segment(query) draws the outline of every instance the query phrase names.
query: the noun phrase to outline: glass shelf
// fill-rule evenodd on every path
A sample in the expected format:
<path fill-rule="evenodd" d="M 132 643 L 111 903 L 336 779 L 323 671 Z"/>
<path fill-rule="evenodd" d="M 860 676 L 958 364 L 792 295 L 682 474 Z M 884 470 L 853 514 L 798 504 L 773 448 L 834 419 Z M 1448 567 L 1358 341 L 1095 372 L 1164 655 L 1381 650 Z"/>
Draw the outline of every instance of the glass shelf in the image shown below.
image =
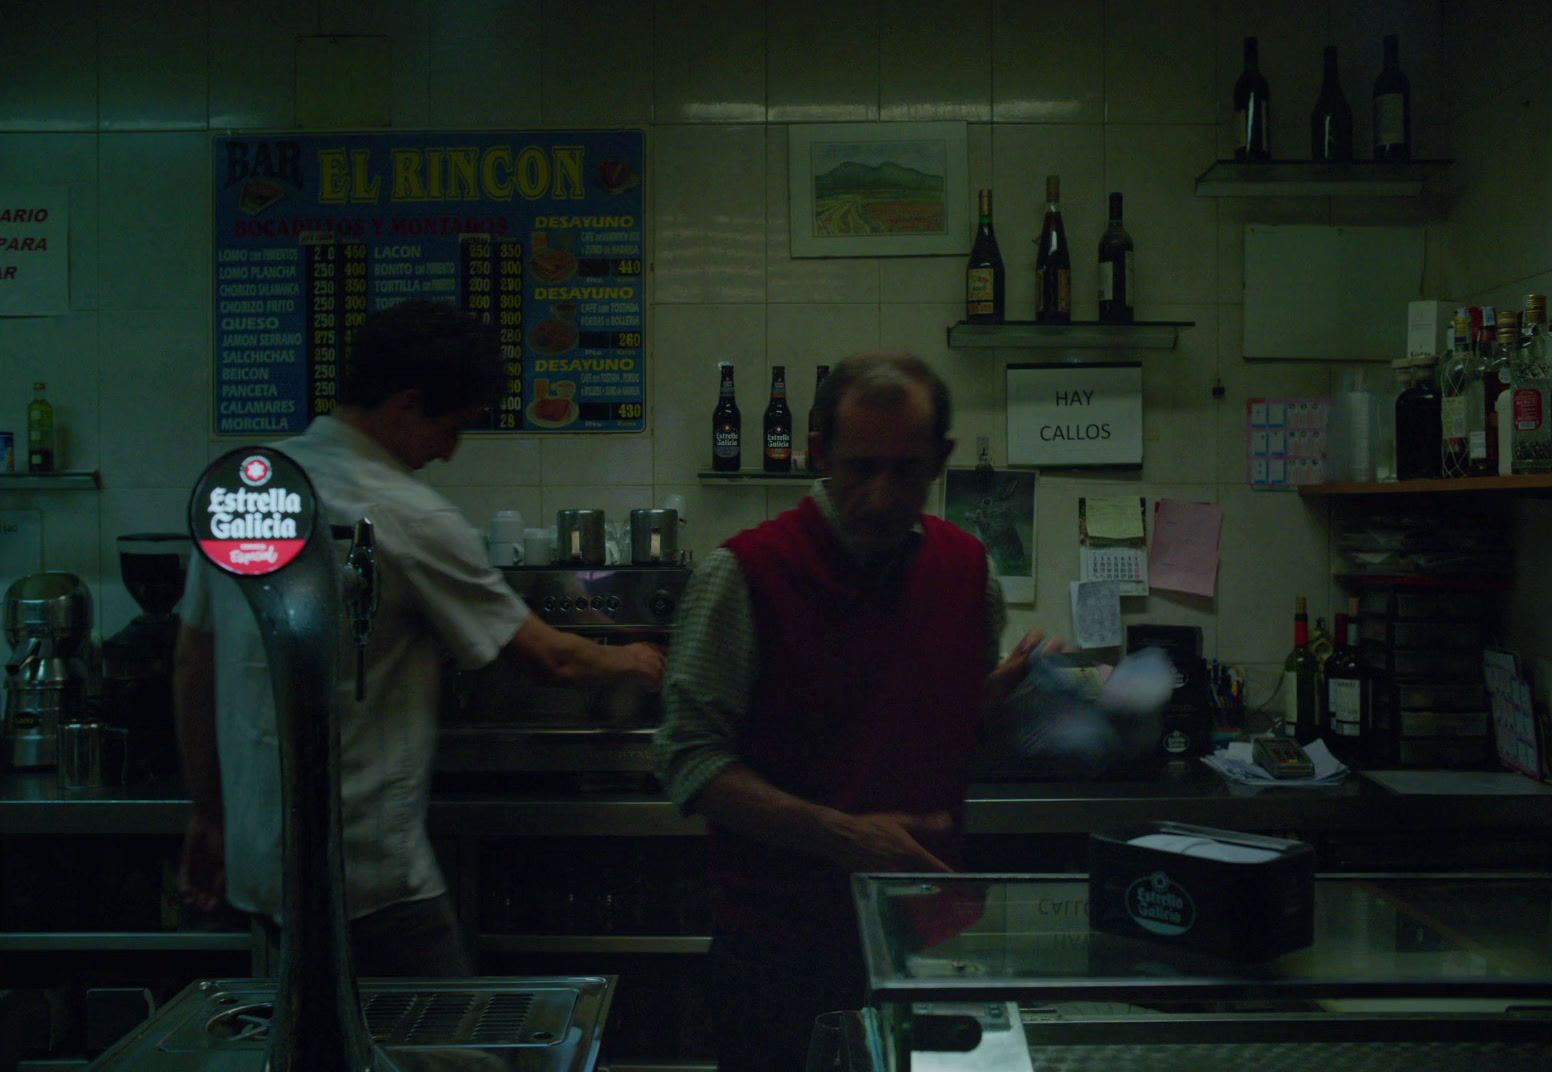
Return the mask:
<path fill-rule="evenodd" d="M 1377 483 L 1332 483 L 1299 487 L 1300 495 L 1308 497 L 1333 496 L 1406 495 L 1452 493 L 1482 493 L 1552 495 L 1552 474 L 1523 474 L 1519 475 L 1475 478 L 1425 479 Z"/>
<path fill-rule="evenodd" d="M 697 472 L 698 482 L 713 484 L 740 484 L 746 486 L 803 486 L 816 480 L 819 474 L 806 471 L 795 471 L 788 473 L 773 473 L 758 469 L 741 469 L 737 471 L 721 471 L 704 469 Z"/>
<path fill-rule="evenodd" d="M 198 931 L 175 931 L 171 932 L 14 932 L 0 933 L 0 952 L 128 952 L 149 951 L 172 952 L 197 951 L 251 951 L 255 940 L 250 932 Z"/>
<path fill-rule="evenodd" d="M 1337 164 L 1308 161 L 1279 161 L 1253 162 L 1221 160 L 1212 164 L 1195 181 L 1196 195 L 1203 197 L 1416 197 L 1422 194 L 1428 181 L 1446 171 L 1453 161 L 1448 160 L 1386 161 L 1359 161 Z"/>
<path fill-rule="evenodd" d="M 21 472 L 9 473 L 0 473 L 0 490 L 97 490 L 100 486 L 100 475 L 96 470 L 86 471 L 66 471 L 43 474 Z"/>
<path fill-rule="evenodd" d="M 973 324 L 961 321 L 948 328 L 948 346 L 952 349 L 995 348 L 1066 349 L 1175 349 L 1180 329 L 1196 326 L 1192 321 L 1140 321 L 1128 324 L 1113 324 L 1094 321 L 1076 321 L 1066 324 L 1044 324 L 1031 321 L 1008 321 L 1001 324 Z"/>

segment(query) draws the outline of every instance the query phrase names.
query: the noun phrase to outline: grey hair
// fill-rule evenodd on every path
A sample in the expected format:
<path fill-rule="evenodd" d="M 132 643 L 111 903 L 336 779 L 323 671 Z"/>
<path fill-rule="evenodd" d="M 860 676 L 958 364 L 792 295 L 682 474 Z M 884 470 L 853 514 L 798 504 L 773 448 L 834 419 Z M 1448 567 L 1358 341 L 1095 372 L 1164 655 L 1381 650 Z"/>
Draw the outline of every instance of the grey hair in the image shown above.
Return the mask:
<path fill-rule="evenodd" d="M 946 442 L 951 422 L 951 403 L 947 386 L 941 377 L 920 358 L 906 351 L 874 350 L 848 356 L 832 367 L 817 392 L 814 404 L 815 418 L 819 425 L 821 447 L 828 453 L 833 440 L 837 414 L 841 401 L 853 389 L 865 401 L 887 405 L 899 404 L 907 397 L 910 386 L 919 384 L 929 392 L 934 410 L 933 430 L 934 442 L 941 445 Z"/>

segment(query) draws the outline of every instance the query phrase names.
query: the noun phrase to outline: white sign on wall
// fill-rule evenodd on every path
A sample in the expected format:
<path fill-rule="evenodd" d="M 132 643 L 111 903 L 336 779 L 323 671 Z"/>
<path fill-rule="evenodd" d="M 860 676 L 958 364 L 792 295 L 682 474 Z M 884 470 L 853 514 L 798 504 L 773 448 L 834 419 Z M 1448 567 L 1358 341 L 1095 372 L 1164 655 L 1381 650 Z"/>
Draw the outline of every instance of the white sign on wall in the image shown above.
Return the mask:
<path fill-rule="evenodd" d="M 68 246 L 68 189 L 64 187 L 0 187 L 0 316 L 65 315 L 69 310 Z"/>
<path fill-rule="evenodd" d="M 1009 365 L 1007 371 L 1008 464 L 1056 467 L 1091 466 L 1140 466 L 1142 461 L 1142 365 L 1134 363 Z"/>

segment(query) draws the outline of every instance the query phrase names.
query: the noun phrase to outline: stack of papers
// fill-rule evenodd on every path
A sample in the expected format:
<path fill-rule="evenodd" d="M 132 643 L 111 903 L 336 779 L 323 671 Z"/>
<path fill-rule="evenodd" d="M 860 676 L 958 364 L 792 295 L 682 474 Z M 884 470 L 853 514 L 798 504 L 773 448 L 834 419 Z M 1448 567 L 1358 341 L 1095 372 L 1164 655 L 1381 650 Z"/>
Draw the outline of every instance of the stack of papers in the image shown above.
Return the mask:
<path fill-rule="evenodd" d="M 1253 745 L 1249 742 L 1232 742 L 1209 756 L 1202 757 L 1202 761 L 1232 782 L 1260 786 L 1303 786 L 1336 784 L 1341 782 L 1349 771 L 1348 767 L 1332 756 L 1324 742 L 1318 739 L 1303 748 L 1313 764 L 1314 771 L 1311 776 L 1299 778 L 1277 778 L 1253 761 Z"/>

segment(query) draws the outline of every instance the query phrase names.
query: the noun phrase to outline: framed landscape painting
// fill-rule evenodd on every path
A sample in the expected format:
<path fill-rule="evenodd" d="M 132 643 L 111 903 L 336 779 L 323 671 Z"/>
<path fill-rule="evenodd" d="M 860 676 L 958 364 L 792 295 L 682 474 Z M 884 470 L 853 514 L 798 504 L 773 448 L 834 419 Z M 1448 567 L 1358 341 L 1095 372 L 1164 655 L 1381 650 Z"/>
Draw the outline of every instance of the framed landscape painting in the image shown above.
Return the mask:
<path fill-rule="evenodd" d="M 964 255 L 971 243 L 965 124 L 952 122 L 910 123 L 793 124 L 789 129 L 791 249 L 793 257 Z"/>

